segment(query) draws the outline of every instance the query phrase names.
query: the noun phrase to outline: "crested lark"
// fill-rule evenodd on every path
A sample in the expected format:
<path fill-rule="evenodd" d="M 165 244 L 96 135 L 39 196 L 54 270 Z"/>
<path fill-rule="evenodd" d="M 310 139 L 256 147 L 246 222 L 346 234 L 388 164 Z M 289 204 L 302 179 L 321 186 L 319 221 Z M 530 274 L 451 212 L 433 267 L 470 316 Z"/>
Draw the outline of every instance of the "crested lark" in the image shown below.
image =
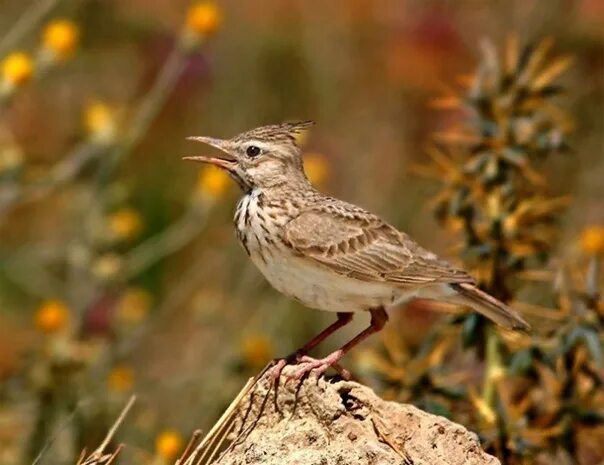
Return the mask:
<path fill-rule="evenodd" d="M 290 357 L 279 361 L 274 369 L 277 377 L 287 362 L 299 363 L 296 378 L 312 371 L 320 375 L 332 365 L 339 369 L 338 362 L 349 350 L 372 334 L 382 329 L 388 318 L 385 308 L 416 297 L 432 299 L 469 306 L 504 327 L 528 330 L 530 326 L 515 311 L 476 287 L 472 277 L 421 247 L 404 233 L 362 208 L 320 193 L 309 182 L 304 172 L 301 152 L 296 143 L 296 136 L 314 123 L 309 121 L 266 126 L 254 129 L 227 140 L 205 137 L 190 137 L 223 151 L 229 157 L 217 158 L 196 156 L 184 158 L 215 165 L 227 171 L 242 189 L 243 195 L 236 208 L 234 223 L 238 238 L 247 254 L 274 288 L 312 308 L 337 313 L 337 320 Z M 371 316 L 371 325 L 338 350 L 321 359 L 310 358 L 307 353 L 328 336 L 351 321 L 354 312 L 367 311 Z"/>

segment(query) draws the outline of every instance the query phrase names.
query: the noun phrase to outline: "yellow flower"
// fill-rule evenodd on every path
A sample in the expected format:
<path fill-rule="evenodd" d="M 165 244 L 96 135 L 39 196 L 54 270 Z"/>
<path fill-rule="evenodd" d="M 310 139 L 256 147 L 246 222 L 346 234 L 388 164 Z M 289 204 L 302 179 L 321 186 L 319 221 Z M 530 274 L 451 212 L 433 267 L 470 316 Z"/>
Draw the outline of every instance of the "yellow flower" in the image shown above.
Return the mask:
<path fill-rule="evenodd" d="M 124 365 L 118 365 L 112 369 L 109 373 L 107 380 L 107 384 L 109 389 L 116 392 L 126 392 L 131 390 L 134 383 L 134 374 L 133 370 L 129 367 Z"/>
<path fill-rule="evenodd" d="M 155 443 L 156 453 L 161 457 L 168 460 L 174 459 L 181 450 L 183 446 L 183 438 L 176 430 L 165 430 L 156 437 Z"/>
<path fill-rule="evenodd" d="M 94 101 L 89 103 L 84 110 L 83 119 L 84 128 L 92 140 L 101 143 L 109 143 L 113 141 L 116 133 L 116 125 L 114 112 L 109 106 L 102 102 L 98 101 Z"/>
<path fill-rule="evenodd" d="M 4 59 L 1 64 L 1 73 L 3 81 L 12 87 L 23 84 L 32 78 L 34 67 L 31 57 L 27 54 L 23 52 L 13 52 Z"/>
<path fill-rule="evenodd" d="M 44 48 L 52 53 L 53 56 L 60 60 L 65 60 L 73 53 L 77 46 L 79 38 L 79 28 L 72 21 L 64 19 L 60 19 L 50 22 L 44 29 L 42 37 L 42 43 Z"/>
<path fill-rule="evenodd" d="M 15 144 L 10 143 L 4 146 L 0 146 L 0 174 L 4 173 L 2 172 L 13 170 L 20 167 L 23 162 L 23 153 L 20 147 Z M 0 144 L 2 144 L 1 140 Z"/>
<path fill-rule="evenodd" d="M 586 253 L 592 255 L 600 255 L 604 254 L 604 226 L 596 225 L 592 225 L 584 229 L 581 235 L 580 242 L 582 250 Z"/>
<path fill-rule="evenodd" d="M 129 323 L 140 323 L 146 316 L 150 309 L 152 300 L 149 292 L 141 288 L 128 288 L 121 296 L 117 304 L 117 317 L 122 321 Z"/>
<path fill-rule="evenodd" d="M 222 16 L 221 12 L 215 4 L 211 2 L 201 2 L 193 5 L 188 9 L 186 19 L 186 30 L 196 35 L 205 37 L 215 32 L 222 22 Z"/>
<path fill-rule="evenodd" d="M 139 213 L 132 208 L 124 207 L 111 214 L 109 218 L 109 228 L 114 237 L 118 239 L 125 240 L 134 238 L 141 232 L 143 225 L 142 219 Z"/>
<path fill-rule="evenodd" d="M 222 196 L 226 191 L 229 186 L 230 182 L 228 175 L 221 169 L 215 166 L 208 165 L 203 167 L 199 173 L 197 187 L 198 192 L 208 196 L 217 198 Z"/>
<path fill-rule="evenodd" d="M 48 300 L 39 307 L 35 313 L 34 318 L 35 327 L 45 333 L 54 333 L 66 328 L 69 322 L 69 310 L 65 303 L 59 300 Z"/>
<path fill-rule="evenodd" d="M 117 254 L 113 253 L 108 253 L 101 256 L 93 263 L 92 270 L 93 274 L 98 278 L 106 280 L 110 279 L 116 276 L 120 271 L 122 267 L 122 261 L 121 257 Z"/>
<path fill-rule="evenodd" d="M 311 183 L 320 186 L 326 181 L 329 175 L 329 166 L 327 160 L 322 154 L 316 153 L 311 153 L 304 155 L 304 169 L 307 176 Z"/>
<path fill-rule="evenodd" d="M 255 369 L 263 367 L 272 357 L 274 351 L 271 343 L 266 336 L 259 334 L 254 334 L 246 337 L 241 344 L 241 348 L 242 356 L 246 363 Z"/>

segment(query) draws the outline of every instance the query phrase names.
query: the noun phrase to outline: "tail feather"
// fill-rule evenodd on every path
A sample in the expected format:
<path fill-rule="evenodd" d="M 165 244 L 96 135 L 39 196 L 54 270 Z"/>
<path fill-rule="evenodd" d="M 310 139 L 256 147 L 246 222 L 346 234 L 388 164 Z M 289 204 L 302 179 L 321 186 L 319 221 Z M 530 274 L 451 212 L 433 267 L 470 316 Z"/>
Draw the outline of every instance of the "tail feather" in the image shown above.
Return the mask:
<path fill-rule="evenodd" d="M 467 283 L 452 283 L 448 285 L 458 293 L 451 299 L 456 303 L 467 305 L 471 307 L 494 322 L 507 328 L 529 331 L 531 327 L 517 312 L 495 298 L 471 284 Z"/>

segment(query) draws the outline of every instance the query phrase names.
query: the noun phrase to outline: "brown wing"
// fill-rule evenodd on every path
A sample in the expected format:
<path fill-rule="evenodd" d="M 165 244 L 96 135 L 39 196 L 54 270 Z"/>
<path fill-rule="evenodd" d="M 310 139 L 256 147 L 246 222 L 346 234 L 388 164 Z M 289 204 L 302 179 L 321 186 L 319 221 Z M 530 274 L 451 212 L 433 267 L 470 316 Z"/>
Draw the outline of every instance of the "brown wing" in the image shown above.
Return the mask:
<path fill-rule="evenodd" d="M 365 281 L 388 282 L 404 285 L 420 285 L 437 282 L 456 283 L 474 282 L 466 272 L 457 269 L 419 246 L 407 236 L 377 217 L 355 206 L 347 204 L 339 204 L 313 208 L 303 212 L 288 222 L 284 229 L 283 239 L 296 253 L 329 268 L 338 273 Z"/>

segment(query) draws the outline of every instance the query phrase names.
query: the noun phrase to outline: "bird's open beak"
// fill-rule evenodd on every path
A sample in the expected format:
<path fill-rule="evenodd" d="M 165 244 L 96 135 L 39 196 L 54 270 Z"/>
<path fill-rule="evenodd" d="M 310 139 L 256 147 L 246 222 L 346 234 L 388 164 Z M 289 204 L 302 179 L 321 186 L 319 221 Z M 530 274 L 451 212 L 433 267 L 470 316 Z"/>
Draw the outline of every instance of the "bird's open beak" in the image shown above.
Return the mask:
<path fill-rule="evenodd" d="M 182 160 L 190 160 L 214 165 L 231 172 L 237 167 L 237 161 L 232 158 L 223 158 L 200 156 L 185 156 Z M 229 155 L 228 141 L 209 137 L 188 137 L 187 140 L 192 140 L 204 143 L 220 150 Z"/>

